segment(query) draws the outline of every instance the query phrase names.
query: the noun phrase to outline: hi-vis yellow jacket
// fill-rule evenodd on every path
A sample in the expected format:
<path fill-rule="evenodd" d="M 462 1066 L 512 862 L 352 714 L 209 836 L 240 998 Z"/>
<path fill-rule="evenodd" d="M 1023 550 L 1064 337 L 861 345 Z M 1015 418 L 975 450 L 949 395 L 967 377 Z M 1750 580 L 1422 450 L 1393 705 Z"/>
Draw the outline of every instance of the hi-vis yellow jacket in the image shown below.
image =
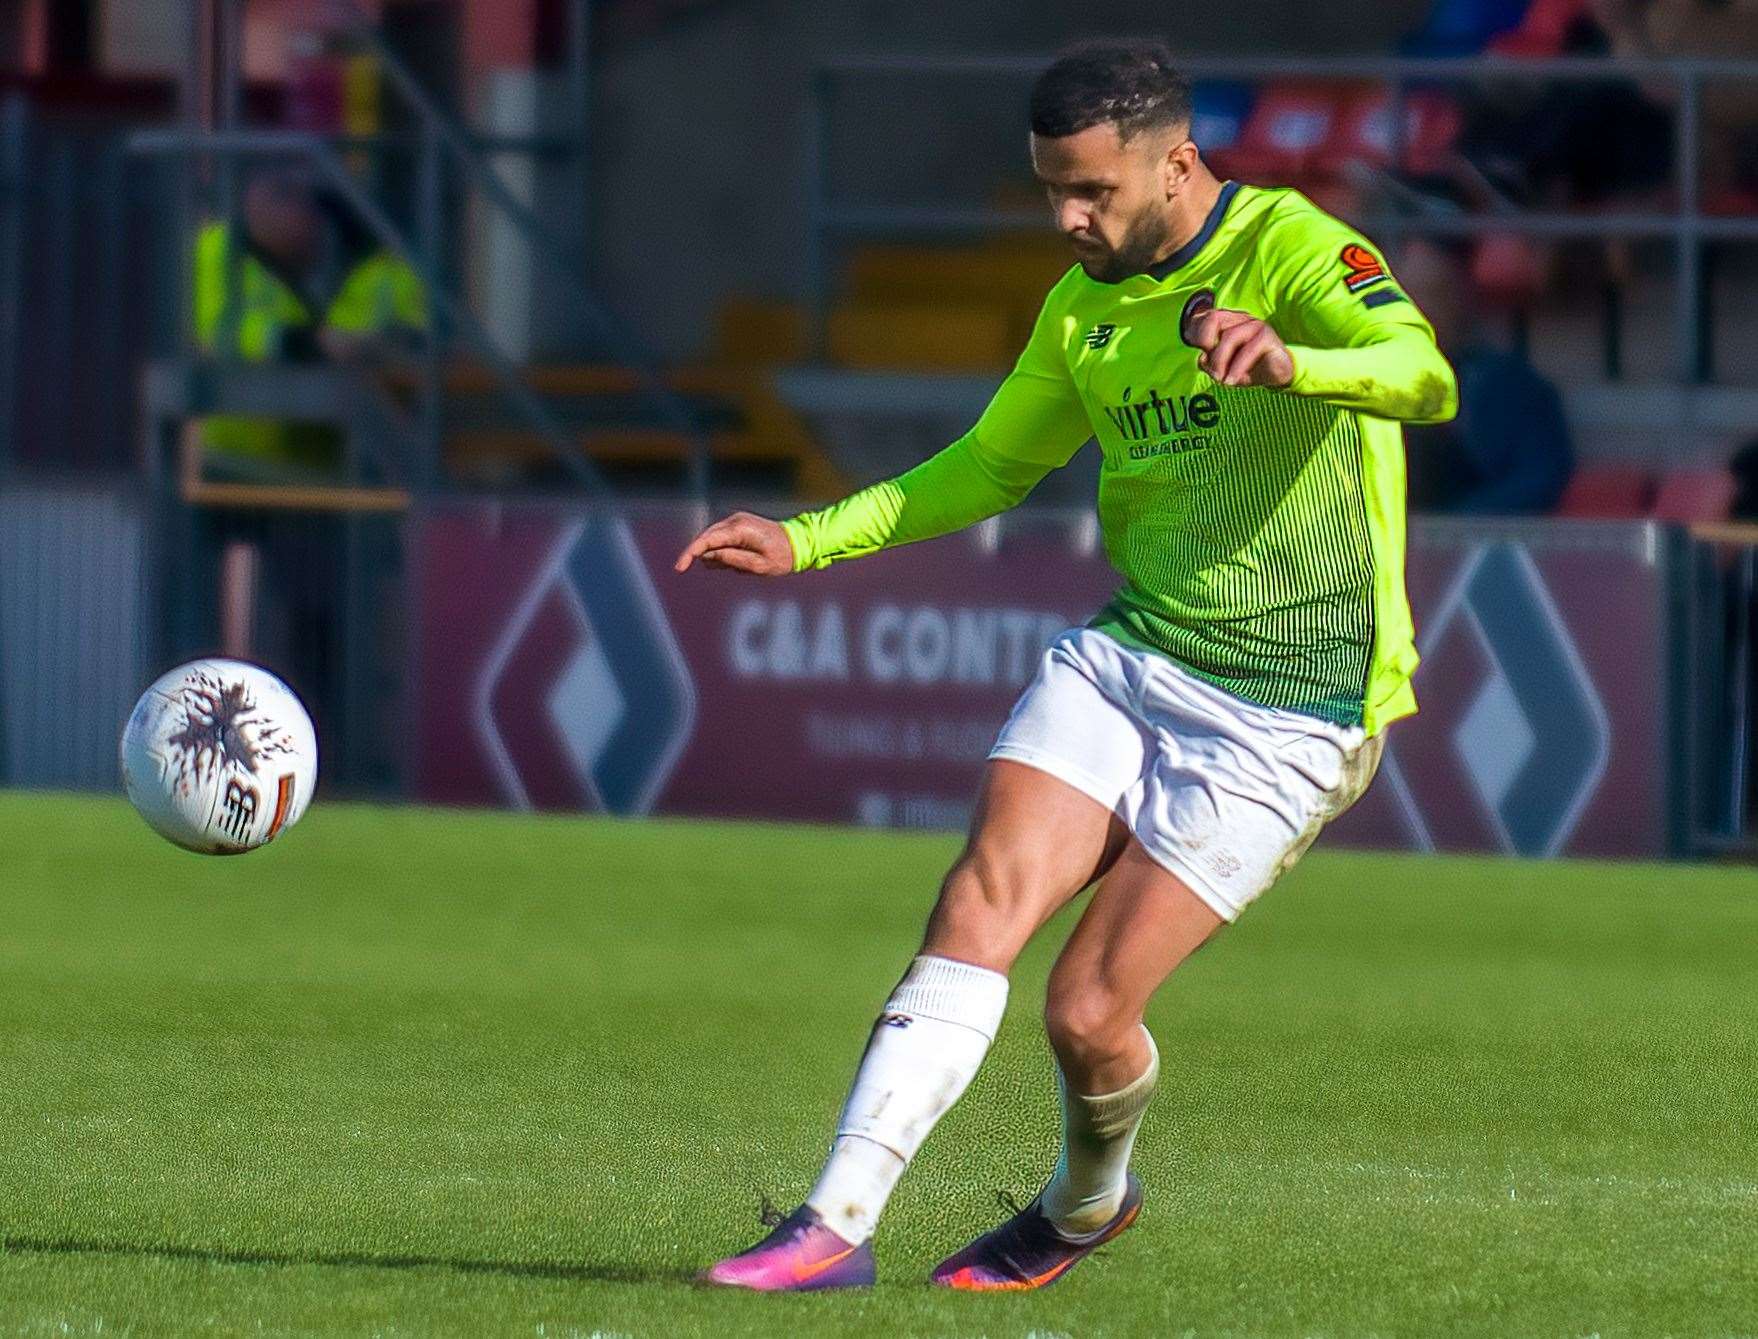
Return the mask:
<path fill-rule="evenodd" d="M 224 351 L 245 361 L 267 361 L 281 355 L 287 331 L 325 327 L 346 331 L 369 332 L 398 328 L 426 329 L 428 321 L 427 295 L 419 276 L 403 261 L 381 250 L 365 256 L 346 275 L 337 293 L 318 318 L 301 296 L 264 263 L 247 251 L 237 259 L 235 272 L 240 291 L 230 304 L 228 288 L 233 274 L 234 232 L 221 220 L 204 225 L 197 238 L 194 263 L 195 330 L 200 347 L 209 354 Z M 293 459 L 303 455 L 299 439 L 311 437 L 278 420 L 230 417 L 204 420 L 203 441 L 210 448 L 259 457 Z"/>

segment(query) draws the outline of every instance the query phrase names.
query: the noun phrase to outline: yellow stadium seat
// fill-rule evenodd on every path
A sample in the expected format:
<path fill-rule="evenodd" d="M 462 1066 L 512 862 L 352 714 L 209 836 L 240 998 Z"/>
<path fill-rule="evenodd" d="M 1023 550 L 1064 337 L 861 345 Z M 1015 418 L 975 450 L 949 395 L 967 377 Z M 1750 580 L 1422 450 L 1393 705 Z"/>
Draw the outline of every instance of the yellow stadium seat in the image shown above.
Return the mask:
<path fill-rule="evenodd" d="M 809 337 L 804 310 L 797 304 L 746 297 L 733 297 L 721 302 L 716 314 L 715 356 L 717 360 L 740 366 L 768 366 L 804 361 L 809 355 Z"/>
<path fill-rule="evenodd" d="M 988 370 L 1008 366 L 1017 353 L 1009 307 L 999 304 L 959 304 L 944 302 L 859 302 L 840 307 L 829 317 L 828 342 L 831 360 L 846 367 L 933 371 Z"/>

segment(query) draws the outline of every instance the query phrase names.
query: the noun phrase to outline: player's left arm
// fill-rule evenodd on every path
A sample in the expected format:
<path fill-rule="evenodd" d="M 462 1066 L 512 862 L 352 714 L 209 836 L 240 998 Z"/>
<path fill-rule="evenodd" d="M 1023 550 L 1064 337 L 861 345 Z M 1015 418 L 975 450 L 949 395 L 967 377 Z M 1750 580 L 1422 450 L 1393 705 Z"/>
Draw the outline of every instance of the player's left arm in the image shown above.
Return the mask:
<path fill-rule="evenodd" d="M 1267 224 L 1258 252 L 1270 309 L 1266 318 L 1286 352 L 1288 379 L 1282 387 L 1287 393 L 1311 397 L 1383 418 L 1418 423 L 1447 422 L 1457 413 L 1458 389 L 1454 371 L 1438 347 L 1428 321 L 1406 295 L 1377 250 L 1345 224 L 1314 209 L 1295 213 Z"/>

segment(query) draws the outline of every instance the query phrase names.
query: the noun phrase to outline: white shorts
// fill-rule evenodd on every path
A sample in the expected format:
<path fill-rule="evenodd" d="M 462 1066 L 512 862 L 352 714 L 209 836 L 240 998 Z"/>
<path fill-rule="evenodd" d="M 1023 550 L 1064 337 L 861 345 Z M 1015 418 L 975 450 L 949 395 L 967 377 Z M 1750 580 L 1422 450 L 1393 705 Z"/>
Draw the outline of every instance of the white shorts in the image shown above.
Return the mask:
<path fill-rule="evenodd" d="M 1221 917 L 1231 922 L 1303 854 L 1324 824 L 1347 809 L 1366 788 L 1378 765 L 1384 738 L 1302 714 L 1252 704 L 1190 674 L 1164 656 L 1127 647 L 1102 632 L 1082 627 L 1064 632 L 1045 652 L 1037 675 L 1019 700 L 989 757 L 1024 763 L 1061 779 L 1117 814 L 1151 857 L 1181 879 Z"/>

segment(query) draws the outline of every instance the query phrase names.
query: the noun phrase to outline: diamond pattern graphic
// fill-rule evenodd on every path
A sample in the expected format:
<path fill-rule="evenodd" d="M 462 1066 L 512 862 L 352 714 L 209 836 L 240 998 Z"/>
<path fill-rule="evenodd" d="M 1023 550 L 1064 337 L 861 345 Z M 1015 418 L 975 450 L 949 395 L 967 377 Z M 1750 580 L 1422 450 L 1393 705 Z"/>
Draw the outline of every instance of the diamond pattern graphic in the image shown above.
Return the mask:
<path fill-rule="evenodd" d="M 587 637 L 554 684 L 547 701 L 548 715 L 579 777 L 588 785 L 609 743 L 626 716 L 626 704 L 614 671 L 596 637 Z"/>
<path fill-rule="evenodd" d="M 1454 732 L 1453 743 L 1485 806 L 1497 813 L 1533 754 L 1537 738 L 1505 676 L 1498 670 L 1485 683 L 1475 702 Z"/>
<path fill-rule="evenodd" d="M 478 727 L 507 799 L 520 807 L 641 814 L 651 809 L 688 738 L 694 721 L 695 691 L 663 610 L 623 522 L 597 518 L 565 527 L 514 612 L 487 667 L 479 697 Z"/>
<path fill-rule="evenodd" d="M 1400 729 L 1393 751 L 1425 754 L 1436 765 L 1397 770 L 1404 813 L 1420 846 L 1442 849 L 1498 849 L 1529 856 L 1553 855 L 1563 847 L 1605 770 L 1610 746 L 1609 717 L 1530 555 L 1516 543 L 1496 543 L 1476 550 L 1425 626 L 1420 644 L 1425 664 L 1419 684 L 1425 710 Z M 1443 722 L 1457 722 L 1448 738 Z"/>

